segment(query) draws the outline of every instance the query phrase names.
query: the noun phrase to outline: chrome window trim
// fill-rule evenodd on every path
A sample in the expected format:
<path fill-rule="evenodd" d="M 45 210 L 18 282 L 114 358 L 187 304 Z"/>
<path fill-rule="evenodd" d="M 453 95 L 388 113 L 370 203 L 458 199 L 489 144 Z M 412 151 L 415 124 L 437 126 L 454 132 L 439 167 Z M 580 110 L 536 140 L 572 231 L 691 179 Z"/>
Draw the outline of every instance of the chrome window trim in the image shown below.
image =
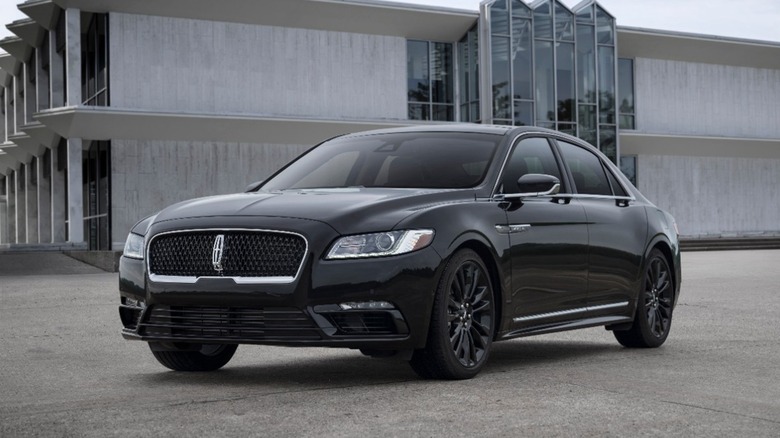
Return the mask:
<path fill-rule="evenodd" d="M 594 306 L 590 306 L 567 310 L 544 313 L 513 318 L 513 322 L 522 322 L 535 320 L 583 313 L 587 313 L 602 310 L 626 307 L 630 304 L 628 301 L 614 303 Z"/>
<path fill-rule="evenodd" d="M 576 146 L 582 147 L 582 145 L 573 142 L 562 134 L 555 132 L 531 131 L 528 131 L 517 134 L 512 140 L 511 145 L 505 155 L 498 175 L 493 187 L 490 198 L 499 201 L 504 201 L 503 197 L 498 192 L 498 188 L 501 182 L 508 160 L 517 144 L 526 137 L 545 137 L 543 138 L 565 141 Z M 539 198 L 594 199 L 599 199 L 634 202 L 637 198 L 634 196 L 596 195 L 590 194 L 559 193 L 555 195 L 543 196 L 539 196 Z M 632 192 L 626 188 L 625 184 L 621 180 L 622 172 L 619 176 L 612 172 L 614 177 L 619 183 L 625 192 L 631 194 Z M 606 171 L 612 171 L 609 167 L 609 162 L 605 165 L 604 161 L 601 156 L 595 155 L 601 162 Z M 564 166 L 564 174 L 567 170 Z M 587 152 L 592 152 L 585 148 Z"/>
<path fill-rule="evenodd" d="M 299 277 L 308 256 L 308 252 L 309 246 L 308 241 L 302 234 L 294 232 L 279 230 L 247 228 L 196 228 L 194 229 L 188 229 L 168 231 L 156 234 L 149 239 L 146 245 L 145 251 L 146 267 L 148 275 L 150 281 L 157 283 L 169 283 L 194 284 L 203 279 L 231 279 L 237 284 L 288 284 L 293 282 Z M 295 276 L 257 277 L 217 276 L 171 276 L 152 274 L 150 267 L 150 258 L 149 253 L 152 242 L 158 237 L 173 234 L 177 234 L 193 232 L 222 232 L 224 231 L 231 232 L 236 231 L 262 233 L 272 233 L 293 235 L 302 238 L 305 244 L 304 254 Z"/>

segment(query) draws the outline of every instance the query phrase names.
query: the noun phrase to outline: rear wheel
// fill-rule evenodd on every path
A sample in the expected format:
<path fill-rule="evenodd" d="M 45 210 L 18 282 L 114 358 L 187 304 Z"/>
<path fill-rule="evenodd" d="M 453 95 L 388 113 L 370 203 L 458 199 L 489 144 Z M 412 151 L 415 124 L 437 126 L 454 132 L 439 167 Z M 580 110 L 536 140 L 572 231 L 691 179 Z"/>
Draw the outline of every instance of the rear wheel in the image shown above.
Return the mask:
<path fill-rule="evenodd" d="M 663 344 L 668 336 L 672 320 L 674 285 L 671 271 L 668 261 L 661 251 L 654 249 L 650 254 L 647 265 L 642 288 L 640 292 L 634 322 L 630 329 L 621 331 L 615 330 L 614 335 L 621 345 L 631 348 L 654 348 Z"/>
<path fill-rule="evenodd" d="M 153 355 L 161 364 L 170 369 L 177 371 L 211 371 L 219 369 L 228 363 L 233 356 L 237 348 L 237 344 L 216 345 L 218 344 L 203 345 L 198 351 L 156 350 L 150 345 Z"/>
<path fill-rule="evenodd" d="M 424 378 L 451 379 L 466 379 L 474 377 L 484 366 L 489 356 L 494 332 L 494 315 L 495 311 L 493 290 L 488 272 L 482 260 L 474 251 L 466 249 L 454 254 L 444 271 L 436 292 L 426 348 L 414 352 L 410 364 L 417 374 Z"/>

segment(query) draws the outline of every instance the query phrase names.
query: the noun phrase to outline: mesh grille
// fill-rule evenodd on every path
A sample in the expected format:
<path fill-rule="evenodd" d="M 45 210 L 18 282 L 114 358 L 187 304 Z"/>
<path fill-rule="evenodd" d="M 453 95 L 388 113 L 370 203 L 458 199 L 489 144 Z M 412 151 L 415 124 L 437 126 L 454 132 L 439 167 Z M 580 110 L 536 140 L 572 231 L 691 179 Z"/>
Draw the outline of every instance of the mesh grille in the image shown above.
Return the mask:
<path fill-rule="evenodd" d="M 183 339 L 225 339 L 249 342 L 279 339 L 316 340 L 321 338 L 313 322 L 304 312 L 293 308 L 240 308 L 194 307 L 155 305 L 139 325 L 139 333 L 144 336 Z"/>
<path fill-rule="evenodd" d="M 342 334 L 396 334 L 397 332 L 392 316 L 385 312 L 365 312 L 363 313 L 353 312 L 347 313 L 338 313 L 329 315 L 332 321 Z"/>
<path fill-rule="evenodd" d="M 300 236 L 291 234 L 268 232 L 227 231 L 208 231 L 186 232 L 162 235 L 152 241 L 149 251 L 149 264 L 151 273 L 157 275 L 190 277 L 213 276 L 248 277 L 295 277 L 304 257 L 306 248 L 305 240 Z M 224 235 L 224 243 L 221 261 L 222 272 L 216 269 L 212 260 L 215 241 L 218 235 Z"/>

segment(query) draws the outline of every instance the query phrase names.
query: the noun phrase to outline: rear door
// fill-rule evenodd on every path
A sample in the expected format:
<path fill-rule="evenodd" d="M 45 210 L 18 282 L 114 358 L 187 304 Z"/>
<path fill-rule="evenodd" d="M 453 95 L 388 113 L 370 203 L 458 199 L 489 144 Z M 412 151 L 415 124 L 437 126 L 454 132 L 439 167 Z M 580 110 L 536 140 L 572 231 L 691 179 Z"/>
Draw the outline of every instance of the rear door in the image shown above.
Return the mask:
<path fill-rule="evenodd" d="M 588 307 L 597 311 L 601 309 L 606 313 L 615 313 L 615 309 L 628 308 L 629 301 L 635 298 L 639 286 L 642 258 L 644 253 L 647 231 L 647 222 L 645 208 L 629 195 L 609 166 L 598 155 L 583 147 L 557 139 L 558 148 L 571 174 L 577 198 L 584 208 L 587 217 L 589 242 L 588 257 Z"/>

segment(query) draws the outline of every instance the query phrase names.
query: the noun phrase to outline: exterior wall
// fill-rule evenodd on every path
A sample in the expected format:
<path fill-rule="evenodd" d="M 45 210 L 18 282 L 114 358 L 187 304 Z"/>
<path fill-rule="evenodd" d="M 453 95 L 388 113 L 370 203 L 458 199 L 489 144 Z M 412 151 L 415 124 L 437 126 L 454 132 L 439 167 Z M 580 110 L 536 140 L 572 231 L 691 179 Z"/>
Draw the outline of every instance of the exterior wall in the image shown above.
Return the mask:
<path fill-rule="evenodd" d="M 307 150 L 311 146 L 255 144 L 120 140 L 113 140 L 111 147 L 112 173 L 112 203 L 111 207 L 113 248 L 121 251 L 128 232 L 137 221 L 176 202 L 192 198 L 220 194 L 240 192 L 250 183 L 264 179 L 280 167 Z"/>
<path fill-rule="evenodd" d="M 658 206 L 669 211 L 676 219 L 682 236 L 720 235 L 724 236 L 761 234 L 780 235 L 780 181 L 780 159 L 758 159 L 723 157 L 662 156 L 640 155 L 637 161 L 637 184 L 641 192 Z"/>
<path fill-rule="evenodd" d="M 635 87 L 637 124 L 638 132 L 754 138 L 780 138 L 780 70 L 775 70 L 652 59 L 636 58 L 635 63 Z"/>
<path fill-rule="evenodd" d="M 113 13 L 109 15 L 111 67 L 110 90 L 112 107 L 207 113 L 236 113 L 357 119 L 370 118 L 406 119 L 406 42 L 405 38 L 173 18 Z"/>

